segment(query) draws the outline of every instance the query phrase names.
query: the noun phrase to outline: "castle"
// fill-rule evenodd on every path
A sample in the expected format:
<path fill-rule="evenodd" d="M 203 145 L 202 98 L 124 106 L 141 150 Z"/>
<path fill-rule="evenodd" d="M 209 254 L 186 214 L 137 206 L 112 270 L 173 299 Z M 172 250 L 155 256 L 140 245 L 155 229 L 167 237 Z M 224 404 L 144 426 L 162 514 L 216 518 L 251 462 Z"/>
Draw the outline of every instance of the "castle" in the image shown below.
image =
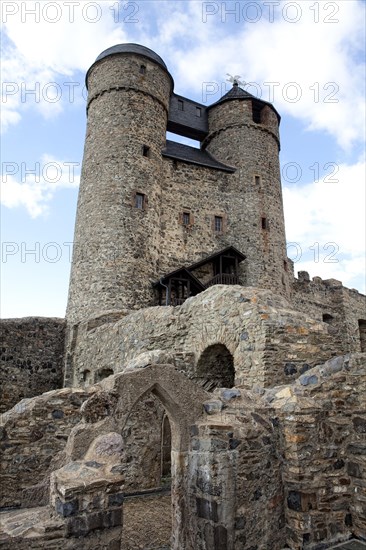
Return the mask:
<path fill-rule="evenodd" d="M 232 89 L 210 107 L 174 93 L 174 81 L 160 55 L 138 44 L 121 44 L 104 51 L 87 72 L 88 116 L 66 319 L 27 318 L 3 320 L 2 481 L 3 530 L 0 545 L 5 548 L 63 548 L 98 549 L 137 548 L 126 541 L 127 522 L 123 514 L 132 495 L 145 495 L 170 487 L 172 524 L 170 546 L 173 550 L 311 550 L 328 548 L 337 542 L 366 540 L 365 454 L 366 450 L 366 325 L 365 296 L 333 279 L 310 278 L 305 271 L 294 277 L 292 261 L 287 258 L 279 160 L 279 115 L 272 105 L 249 94 L 234 81 Z M 165 139 L 167 131 L 201 142 L 200 149 Z"/>

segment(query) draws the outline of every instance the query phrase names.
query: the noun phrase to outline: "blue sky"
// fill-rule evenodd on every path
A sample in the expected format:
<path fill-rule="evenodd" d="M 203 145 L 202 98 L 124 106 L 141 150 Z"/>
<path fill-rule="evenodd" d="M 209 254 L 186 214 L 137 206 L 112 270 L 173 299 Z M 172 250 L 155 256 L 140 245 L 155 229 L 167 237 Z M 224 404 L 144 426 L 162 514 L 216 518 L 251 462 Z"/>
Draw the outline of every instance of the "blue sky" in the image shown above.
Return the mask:
<path fill-rule="evenodd" d="M 46 316 L 65 316 L 72 241 L 86 121 L 84 80 L 87 69 L 104 49 L 122 42 L 136 42 L 152 48 L 164 59 L 175 81 L 175 92 L 208 104 L 215 101 L 230 88 L 227 75 L 240 75 L 243 88 L 273 103 L 281 115 L 281 159 L 288 253 L 295 262 L 295 271 L 306 270 L 313 276 L 339 279 L 348 287 L 365 292 L 365 206 L 364 105 L 365 99 L 364 34 L 365 2 L 360 0 L 322 1 L 279 1 L 204 2 L 196 0 L 169 1 L 82 1 L 28 2 L 2 1 L 2 77 L 1 276 L 1 317 Z"/>

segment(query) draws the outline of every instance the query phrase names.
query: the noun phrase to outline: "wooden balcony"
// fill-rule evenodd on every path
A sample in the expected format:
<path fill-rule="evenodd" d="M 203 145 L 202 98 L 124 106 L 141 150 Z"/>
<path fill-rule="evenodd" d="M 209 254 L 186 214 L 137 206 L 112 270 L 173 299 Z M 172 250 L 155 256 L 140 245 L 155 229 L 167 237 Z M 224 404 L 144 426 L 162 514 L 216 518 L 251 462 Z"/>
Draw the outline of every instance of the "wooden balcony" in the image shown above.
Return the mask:
<path fill-rule="evenodd" d="M 231 274 L 221 273 L 212 278 L 209 282 L 205 284 L 205 288 L 209 288 L 211 286 L 219 284 L 231 285 L 235 285 L 240 284 L 239 279 L 237 275 Z"/>

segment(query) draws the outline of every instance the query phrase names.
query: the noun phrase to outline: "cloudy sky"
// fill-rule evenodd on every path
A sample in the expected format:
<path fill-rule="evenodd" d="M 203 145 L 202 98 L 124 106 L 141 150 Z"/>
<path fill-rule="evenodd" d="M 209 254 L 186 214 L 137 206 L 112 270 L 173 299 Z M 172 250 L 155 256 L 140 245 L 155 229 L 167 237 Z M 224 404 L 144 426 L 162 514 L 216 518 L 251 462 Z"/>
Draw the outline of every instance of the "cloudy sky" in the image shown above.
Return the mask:
<path fill-rule="evenodd" d="M 8 1 L 2 0 L 2 144 L 1 209 L 2 237 L 1 260 L 1 317 L 18 317 L 34 315 L 63 317 L 65 313 L 77 196 L 86 121 L 84 80 L 86 71 L 103 49 L 122 42 L 136 42 L 152 48 L 164 59 L 175 80 L 175 92 L 207 104 L 214 102 L 229 89 L 228 75 L 240 75 L 247 91 L 274 103 L 281 116 L 281 160 L 289 257 L 295 261 L 295 271 L 306 270 L 313 276 L 338 279 L 351 288 L 365 292 L 365 209 L 364 102 L 365 98 L 364 35 L 365 2 L 361 0 L 315 1 L 266 0 L 231 2 L 189 0 L 87 1 Z"/>

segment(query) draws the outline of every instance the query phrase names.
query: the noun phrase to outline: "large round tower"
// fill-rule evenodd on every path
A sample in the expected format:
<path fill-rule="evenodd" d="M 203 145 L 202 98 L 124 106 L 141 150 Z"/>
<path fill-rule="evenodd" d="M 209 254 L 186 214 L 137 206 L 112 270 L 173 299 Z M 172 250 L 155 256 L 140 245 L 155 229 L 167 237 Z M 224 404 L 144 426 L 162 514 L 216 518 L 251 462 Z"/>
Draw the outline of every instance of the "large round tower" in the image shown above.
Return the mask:
<path fill-rule="evenodd" d="M 245 253 L 247 259 L 241 265 L 242 272 L 241 277 L 244 284 L 269 289 L 287 296 L 288 290 L 288 270 L 279 160 L 279 125 L 280 117 L 272 105 L 256 98 L 242 89 L 234 82 L 233 88 L 217 102 L 209 107 L 209 133 L 202 146 L 221 162 L 237 167 L 236 172 L 231 176 L 229 198 L 229 218 L 230 234 L 235 236 L 235 246 Z"/>
<path fill-rule="evenodd" d="M 162 163 L 161 152 L 165 144 L 169 102 L 173 87 L 173 81 L 163 60 L 152 50 L 136 44 L 122 44 L 108 49 L 99 56 L 87 73 L 88 100 L 87 107 L 88 119 L 74 239 L 74 246 L 67 313 L 67 318 L 69 325 L 97 317 L 108 311 L 136 308 L 148 305 L 151 299 L 151 282 L 157 278 L 156 265 L 159 250 L 160 186 Z"/>

